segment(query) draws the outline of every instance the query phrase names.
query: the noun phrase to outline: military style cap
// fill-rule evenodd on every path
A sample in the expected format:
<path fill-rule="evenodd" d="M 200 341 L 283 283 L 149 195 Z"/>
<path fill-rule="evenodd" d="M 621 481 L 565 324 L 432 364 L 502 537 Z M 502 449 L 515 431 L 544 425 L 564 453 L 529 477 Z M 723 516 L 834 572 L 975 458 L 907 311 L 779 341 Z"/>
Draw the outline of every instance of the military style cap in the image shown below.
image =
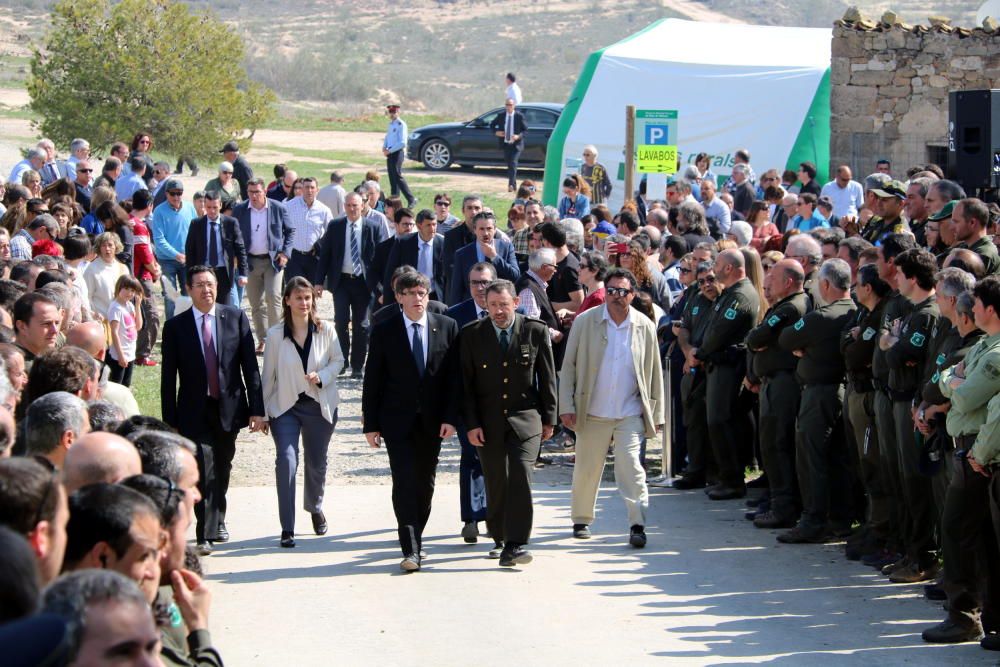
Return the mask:
<path fill-rule="evenodd" d="M 939 221 L 951 218 L 957 201 L 950 201 L 939 211 L 929 216 L 928 221 Z"/>
<path fill-rule="evenodd" d="M 899 181 L 893 180 L 880 188 L 872 189 L 871 192 L 881 198 L 890 198 L 894 197 L 902 200 L 906 200 L 906 193 L 904 185 Z"/>

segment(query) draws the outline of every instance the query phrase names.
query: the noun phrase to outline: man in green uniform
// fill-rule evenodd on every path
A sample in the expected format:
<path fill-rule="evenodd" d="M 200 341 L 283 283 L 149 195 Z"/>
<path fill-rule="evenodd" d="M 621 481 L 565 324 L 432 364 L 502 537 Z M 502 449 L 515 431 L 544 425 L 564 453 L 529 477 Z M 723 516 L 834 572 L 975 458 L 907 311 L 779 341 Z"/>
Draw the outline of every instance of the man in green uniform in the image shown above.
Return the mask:
<path fill-rule="evenodd" d="M 995 274 L 1000 268 L 1000 256 L 992 240 L 987 234 L 987 229 L 990 219 L 989 208 L 980 200 L 976 198 L 966 198 L 958 202 L 952 213 L 952 223 L 957 243 L 956 247 L 967 248 L 980 255 L 984 263 L 987 275 Z"/>
<path fill-rule="evenodd" d="M 880 345 L 876 345 L 872 362 L 873 382 L 877 390 L 874 400 L 874 421 L 878 435 L 881 475 L 888 498 L 890 515 L 888 536 L 885 551 L 862 559 L 865 564 L 881 569 L 898 561 L 902 556 L 902 537 L 899 516 L 902 492 L 897 473 L 898 469 L 893 403 L 889 393 L 889 371 L 885 351 Z M 896 256 L 916 246 L 912 236 L 901 234 L 889 234 L 878 248 L 877 266 L 879 277 L 894 289 L 886 298 L 876 340 L 879 342 L 888 335 L 893 322 L 905 316 L 911 308 L 910 302 L 895 289 L 897 269 L 893 262 Z"/>
<path fill-rule="evenodd" d="M 866 494 L 867 502 L 858 538 L 849 539 L 845 550 L 848 559 L 855 560 L 880 552 L 885 548 L 889 527 L 889 501 L 880 463 L 879 439 L 873 418 L 876 393 L 872 372 L 872 361 L 887 295 L 891 292 L 890 285 L 879 277 L 877 265 L 866 265 L 859 269 L 855 294 L 860 307 L 842 334 L 840 343 L 847 373 L 844 416 L 848 443 L 857 449 L 857 475 Z"/>
<path fill-rule="evenodd" d="M 879 245 L 890 234 L 905 232 L 909 230 L 907 223 L 901 218 L 906 197 L 906 190 L 901 182 L 894 180 L 887 184 L 870 191 L 877 199 L 875 210 L 877 217 L 872 217 L 860 235 L 874 245 Z"/>
<path fill-rule="evenodd" d="M 996 535 L 985 528 L 990 518 L 991 503 L 995 505 L 997 496 L 997 469 L 1000 462 L 1000 368 L 1000 278 L 991 276 L 984 279 L 973 289 L 975 323 L 986 335 L 968 353 L 963 361 L 942 371 L 938 384 L 942 392 L 952 403 L 947 418 L 947 432 L 955 438 L 957 468 L 948 489 L 942 518 L 945 571 L 942 585 L 948 596 L 948 615 L 945 621 L 924 631 L 922 635 L 927 642 L 946 643 L 970 641 L 983 636 L 981 615 L 985 601 L 995 604 L 1000 586 L 1000 565 L 997 561 Z M 999 643 L 994 635 L 984 639 L 984 643 Z M 998 515 L 993 512 L 994 527 Z"/>
<path fill-rule="evenodd" d="M 738 399 L 745 372 L 745 351 L 744 342 L 746 335 L 756 323 L 760 307 L 759 294 L 747 278 L 744 256 L 739 250 L 731 249 L 721 252 L 716 259 L 714 273 L 723 290 L 713 307 L 702 344 L 693 351 L 694 360 L 707 366 L 707 419 L 714 458 L 719 470 L 719 484 L 707 493 L 712 500 L 723 500 L 744 497 L 746 493 L 743 469 L 739 456 L 741 438 L 745 438 L 752 428 L 747 415 L 741 412 Z"/>
<path fill-rule="evenodd" d="M 896 278 L 899 292 L 913 305 L 906 317 L 893 323 L 888 334 L 879 341 L 889 367 L 889 390 L 893 403 L 896 455 L 902 500 L 900 515 L 905 557 L 884 571 L 893 583 L 913 583 L 930 579 L 937 574 L 935 527 L 937 523 L 934 513 L 933 494 L 929 477 L 920 471 L 920 449 L 916 443 L 912 411 L 913 401 L 920 388 L 921 371 L 927 362 L 929 342 L 940 313 L 934 298 L 934 278 L 937 266 L 933 255 L 924 249 L 912 249 L 899 254 L 893 261 L 897 269 Z"/>
<path fill-rule="evenodd" d="M 843 259 L 828 259 L 821 267 L 818 278 L 818 289 L 823 305 L 809 313 L 784 330 L 779 337 L 781 347 L 799 357 L 795 375 L 801 388 L 801 400 L 798 415 L 796 458 L 797 475 L 802 495 L 802 515 L 797 525 L 776 538 L 783 543 L 816 543 L 826 540 L 828 519 L 836 532 L 842 534 L 850 529 L 850 492 L 848 460 L 843 433 L 842 421 L 844 361 L 839 348 L 839 340 L 842 332 L 856 310 L 856 305 L 850 297 L 851 273 L 849 265 Z"/>
<path fill-rule="evenodd" d="M 799 358 L 778 344 L 780 333 L 801 319 L 808 310 L 808 299 L 803 290 L 804 273 L 798 261 L 784 258 L 775 264 L 765 277 L 764 288 L 767 301 L 773 304 L 765 314 L 763 321 L 748 334 L 746 344 L 751 353 L 749 375 L 760 380 L 760 405 L 759 424 L 761 453 L 770 495 L 770 508 L 754 517 L 754 525 L 759 528 L 780 528 L 794 525 L 799 509 L 795 467 L 795 428 L 800 393 L 794 374 Z"/>
<path fill-rule="evenodd" d="M 683 477 L 674 481 L 673 488 L 685 490 L 705 487 L 713 465 L 707 421 L 706 388 L 706 375 L 704 366 L 694 359 L 692 351 L 700 345 L 715 302 L 720 291 L 712 262 L 704 261 L 696 266 L 696 282 L 699 292 L 687 302 L 680 324 L 675 328 L 678 343 L 685 355 L 684 373 L 681 383 L 684 423 L 687 430 L 688 466 Z"/>

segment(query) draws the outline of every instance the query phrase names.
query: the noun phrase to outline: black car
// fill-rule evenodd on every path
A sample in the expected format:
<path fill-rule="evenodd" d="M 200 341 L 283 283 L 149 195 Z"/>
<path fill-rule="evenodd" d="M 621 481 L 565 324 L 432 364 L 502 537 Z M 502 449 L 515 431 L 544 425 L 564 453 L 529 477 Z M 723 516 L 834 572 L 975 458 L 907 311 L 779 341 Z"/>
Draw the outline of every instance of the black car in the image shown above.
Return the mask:
<path fill-rule="evenodd" d="M 490 128 L 492 122 L 506 110 L 502 107 L 498 107 L 468 122 L 443 123 L 418 127 L 410 133 L 407 146 L 407 158 L 424 164 L 427 169 L 442 170 L 456 163 L 464 167 L 505 165 L 502 148 L 499 139 Z M 523 115 L 528 129 L 524 135 L 525 147 L 520 158 L 520 167 L 544 168 L 547 143 L 563 109 L 563 104 L 547 103 L 525 103 L 516 108 Z"/>

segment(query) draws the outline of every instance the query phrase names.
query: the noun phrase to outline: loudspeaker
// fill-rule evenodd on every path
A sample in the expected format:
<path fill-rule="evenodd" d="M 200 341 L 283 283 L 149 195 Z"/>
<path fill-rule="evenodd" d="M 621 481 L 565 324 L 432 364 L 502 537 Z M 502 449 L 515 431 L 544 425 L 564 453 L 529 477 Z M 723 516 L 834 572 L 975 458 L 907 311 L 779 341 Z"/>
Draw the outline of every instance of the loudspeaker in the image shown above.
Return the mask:
<path fill-rule="evenodd" d="M 949 96 L 948 159 L 948 174 L 970 193 L 979 188 L 994 188 L 1000 186 L 1000 90 L 973 90 L 969 91 L 952 91 Z"/>

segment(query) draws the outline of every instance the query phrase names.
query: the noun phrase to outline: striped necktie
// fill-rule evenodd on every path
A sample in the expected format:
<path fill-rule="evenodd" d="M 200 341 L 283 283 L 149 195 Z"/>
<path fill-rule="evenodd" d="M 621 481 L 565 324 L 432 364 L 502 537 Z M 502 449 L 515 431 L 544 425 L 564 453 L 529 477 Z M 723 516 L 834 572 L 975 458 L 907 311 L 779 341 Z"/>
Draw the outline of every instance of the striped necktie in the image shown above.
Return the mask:
<path fill-rule="evenodd" d="M 363 272 L 360 249 L 354 224 L 353 225 L 349 220 L 350 232 L 351 253 L 353 268 L 354 276 L 360 276 Z"/>

